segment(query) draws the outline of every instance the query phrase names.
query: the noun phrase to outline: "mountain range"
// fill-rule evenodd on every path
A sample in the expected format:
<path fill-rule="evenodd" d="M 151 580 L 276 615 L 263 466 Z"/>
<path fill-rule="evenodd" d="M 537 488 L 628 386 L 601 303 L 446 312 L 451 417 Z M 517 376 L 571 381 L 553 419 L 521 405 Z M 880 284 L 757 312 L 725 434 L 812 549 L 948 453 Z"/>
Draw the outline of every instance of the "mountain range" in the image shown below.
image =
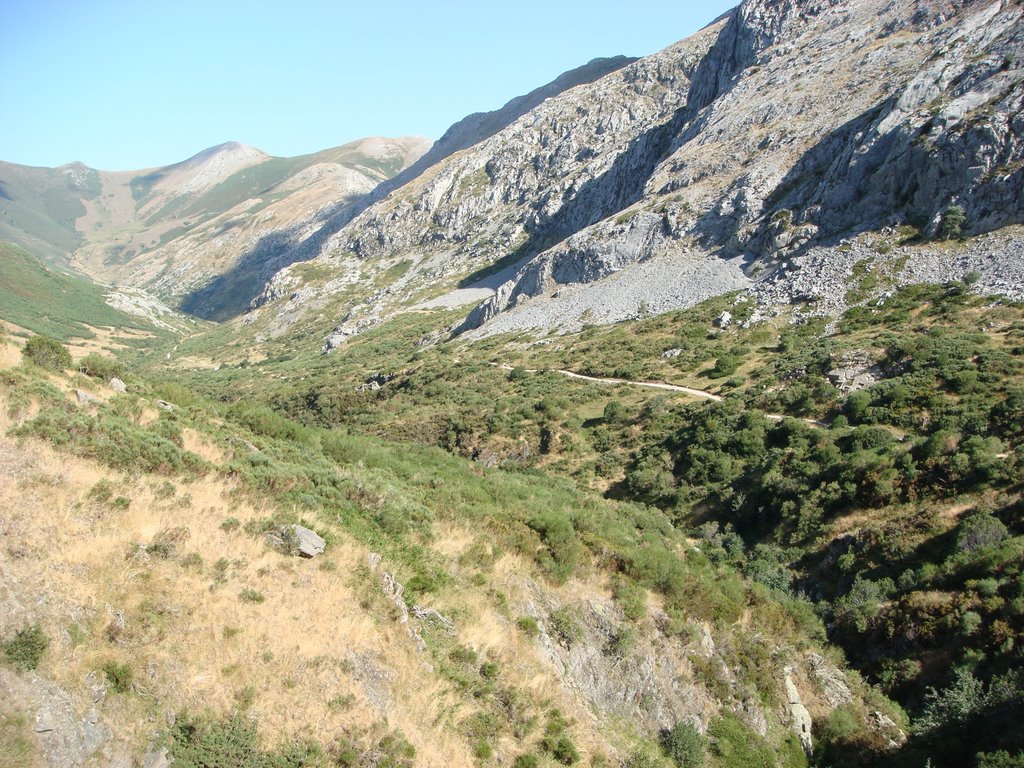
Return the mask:
<path fill-rule="evenodd" d="M 1018 0 L 747 0 L 695 34 L 650 56 L 598 58 L 490 112 L 465 116 L 437 140 L 376 137 L 289 159 L 229 141 L 169 167 L 109 172 L 74 163 L 49 170 L 0 162 L 0 332 L 0 498 L 0 646 L 0 763 L 29 766 L 557 766 L 1024 766 L 1024 160 L 1024 5 Z"/>

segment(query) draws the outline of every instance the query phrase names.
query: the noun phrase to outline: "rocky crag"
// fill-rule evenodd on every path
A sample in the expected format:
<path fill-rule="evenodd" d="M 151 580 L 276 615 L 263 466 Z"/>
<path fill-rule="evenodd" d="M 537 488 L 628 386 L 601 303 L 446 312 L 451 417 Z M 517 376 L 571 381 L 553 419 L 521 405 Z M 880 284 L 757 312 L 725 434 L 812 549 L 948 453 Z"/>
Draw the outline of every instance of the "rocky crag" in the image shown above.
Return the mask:
<path fill-rule="evenodd" d="M 335 280 L 411 262 L 401 277 L 366 297 L 353 318 L 381 316 L 458 286 L 447 305 L 483 298 L 456 331 L 576 327 L 692 305 L 705 297 L 749 286 L 759 298 L 794 271 L 793 259 L 843 251 L 863 233 L 880 233 L 894 241 L 986 233 L 1024 221 L 1021 99 L 1022 7 L 1014 2 L 749 0 L 687 40 L 548 98 L 495 133 L 375 193 L 379 199 L 325 239 L 305 243 Z M 294 295 L 301 304 L 322 293 L 323 287 L 288 271 L 275 276 L 256 304 Z M 967 259 L 987 287 L 1007 283 L 1007 259 L 1019 265 L 1022 252 L 1015 235 L 999 259 Z M 892 269 L 902 281 L 934 272 Z M 285 301 L 283 310 L 292 321 L 303 314 Z"/>

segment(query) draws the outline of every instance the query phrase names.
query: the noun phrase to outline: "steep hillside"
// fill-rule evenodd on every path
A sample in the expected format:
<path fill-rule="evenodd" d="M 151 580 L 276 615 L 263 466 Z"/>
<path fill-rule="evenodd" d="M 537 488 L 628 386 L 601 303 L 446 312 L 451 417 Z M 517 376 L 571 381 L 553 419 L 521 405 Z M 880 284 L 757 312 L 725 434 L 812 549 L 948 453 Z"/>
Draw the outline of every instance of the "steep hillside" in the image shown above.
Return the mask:
<path fill-rule="evenodd" d="M 765 281 L 809 283 L 809 289 L 762 299 L 771 308 L 801 295 L 833 312 L 843 309 L 831 272 L 848 273 L 857 258 L 842 260 L 851 239 L 870 231 L 898 240 L 972 236 L 1023 221 L 1020 124 L 1022 11 L 1018 3 L 923 1 L 822 2 L 749 0 L 725 18 L 677 45 L 548 99 L 493 135 L 436 164 L 364 211 L 322 243 L 317 241 L 320 282 L 285 270 L 270 284 L 263 301 L 294 294 L 292 302 L 267 309 L 290 323 L 302 314 L 300 305 L 348 283 L 408 263 L 399 278 L 378 279 L 344 321 L 345 332 L 458 286 L 475 288 L 443 298 L 448 306 L 487 297 L 458 329 L 473 330 L 508 312 L 509 317 L 484 329 L 574 327 L 691 305 L 703 298 Z M 980 264 L 981 288 L 1020 285 L 1022 245 L 1012 236 Z M 898 265 L 912 272 L 931 270 L 932 252 Z"/>
<path fill-rule="evenodd" d="M 137 312 L 126 313 L 117 310 L 105 300 L 104 289 L 80 277 L 44 265 L 35 257 L 22 249 L 7 243 L 0 244 L 0 319 L 33 333 L 41 333 L 60 339 L 93 337 L 95 328 L 102 327 L 110 329 L 148 331 L 156 330 L 156 326 L 137 317 Z"/>
<path fill-rule="evenodd" d="M 51 265 L 66 265 L 68 255 L 84 241 L 74 224 L 86 213 L 85 202 L 99 198 L 102 184 L 99 172 L 78 163 L 69 164 L 55 169 L 29 167 L 0 162 L 0 240 L 16 243 L 38 255 Z"/>
<path fill-rule="evenodd" d="M 274 259 L 294 239 L 313 229 L 337 209 L 367 193 L 414 162 L 428 147 L 427 140 L 370 138 L 302 157 L 278 158 L 233 142 L 210 148 L 181 163 L 157 169 L 120 172 L 96 171 L 78 163 L 52 170 L 0 163 L 0 237 L 17 242 L 54 265 L 72 268 L 100 282 L 144 290 L 194 315 L 210 318 L 229 317 L 244 309 L 272 273 L 288 262 Z"/>
<path fill-rule="evenodd" d="M 784 766 L 806 766 L 812 731 L 840 711 L 844 742 L 883 755 L 902 742 L 899 711 L 852 675 L 822 645 L 821 629 L 799 600 L 773 594 L 710 561 L 657 510 L 606 500 L 556 478 L 481 467 L 433 448 L 401 447 L 300 425 L 259 406 L 218 407 L 173 384 L 154 385 L 128 373 L 126 393 L 113 393 L 104 381 L 17 366 L 17 348 L 0 341 L 0 494 L 17 502 L 4 513 L 0 557 L 6 577 L 0 585 L 0 753 L 15 746 L 53 766 L 118 765 L 167 748 L 177 765 L 215 765 L 235 754 L 238 765 L 484 765 L 660 764 L 659 751 L 706 755 L 710 766 L 735 766 L 737 754 Z M 326 538 L 324 554 L 300 559 L 283 527 L 298 522 Z"/>

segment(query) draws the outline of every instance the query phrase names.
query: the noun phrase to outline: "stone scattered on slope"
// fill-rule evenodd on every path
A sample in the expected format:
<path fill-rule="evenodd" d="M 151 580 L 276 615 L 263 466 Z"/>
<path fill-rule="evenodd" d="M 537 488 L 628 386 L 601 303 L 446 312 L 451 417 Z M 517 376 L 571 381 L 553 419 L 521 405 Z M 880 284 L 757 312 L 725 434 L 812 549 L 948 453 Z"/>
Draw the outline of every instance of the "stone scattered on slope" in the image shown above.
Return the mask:
<path fill-rule="evenodd" d="M 114 377 L 109 380 L 108 385 L 110 389 L 114 391 L 119 393 L 123 393 L 127 391 L 127 388 L 125 384 L 119 377 Z"/>
<path fill-rule="evenodd" d="M 159 748 L 155 745 L 152 745 L 143 757 L 142 768 L 171 768 L 173 760 L 170 756 L 167 748 Z"/>
<path fill-rule="evenodd" d="M 102 400 L 81 389 L 76 389 L 76 398 L 78 403 L 90 405 L 99 404 Z"/>
<path fill-rule="evenodd" d="M 294 544 L 299 555 L 309 558 L 315 557 L 325 552 L 326 544 L 325 540 L 312 530 L 297 524 L 293 524 L 281 527 L 281 533 L 285 540 Z"/>
<path fill-rule="evenodd" d="M 866 388 L 877 382 L 882 377 L 883 372 L 874 362 L 870 354 L 863 350 L 853 350 L 843 354 L 836 360 L 837 366 L 826 373 L 827 378 L 841 393 L 847 393 Z"/>

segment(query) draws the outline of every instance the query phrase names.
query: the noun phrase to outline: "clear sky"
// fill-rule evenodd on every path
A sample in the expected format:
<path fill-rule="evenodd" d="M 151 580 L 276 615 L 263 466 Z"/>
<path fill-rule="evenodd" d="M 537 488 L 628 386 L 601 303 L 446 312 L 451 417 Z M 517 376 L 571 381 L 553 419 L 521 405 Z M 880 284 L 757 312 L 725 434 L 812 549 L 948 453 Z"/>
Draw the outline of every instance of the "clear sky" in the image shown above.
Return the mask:
<path fill-rule="evenodd" d="M 51 167 L 75 160 L 103 169 L 136 169 L 174 163 L 215 144 L 234 139 L 276 155 L 296 155 L 330 147 L 369 135 L 422 135 L 437 139 L 450 124 L 472 112 L 491 110 L 598 56 L 650 54 L 696 31 L 736 4 L 737 0 L 689 2 L 678 0 L 521 0 L 512 3 L 483 0 L 381 0 L 355 3 L 344 0 L 250 0 L 0 0 L 0 160 Z"/>

